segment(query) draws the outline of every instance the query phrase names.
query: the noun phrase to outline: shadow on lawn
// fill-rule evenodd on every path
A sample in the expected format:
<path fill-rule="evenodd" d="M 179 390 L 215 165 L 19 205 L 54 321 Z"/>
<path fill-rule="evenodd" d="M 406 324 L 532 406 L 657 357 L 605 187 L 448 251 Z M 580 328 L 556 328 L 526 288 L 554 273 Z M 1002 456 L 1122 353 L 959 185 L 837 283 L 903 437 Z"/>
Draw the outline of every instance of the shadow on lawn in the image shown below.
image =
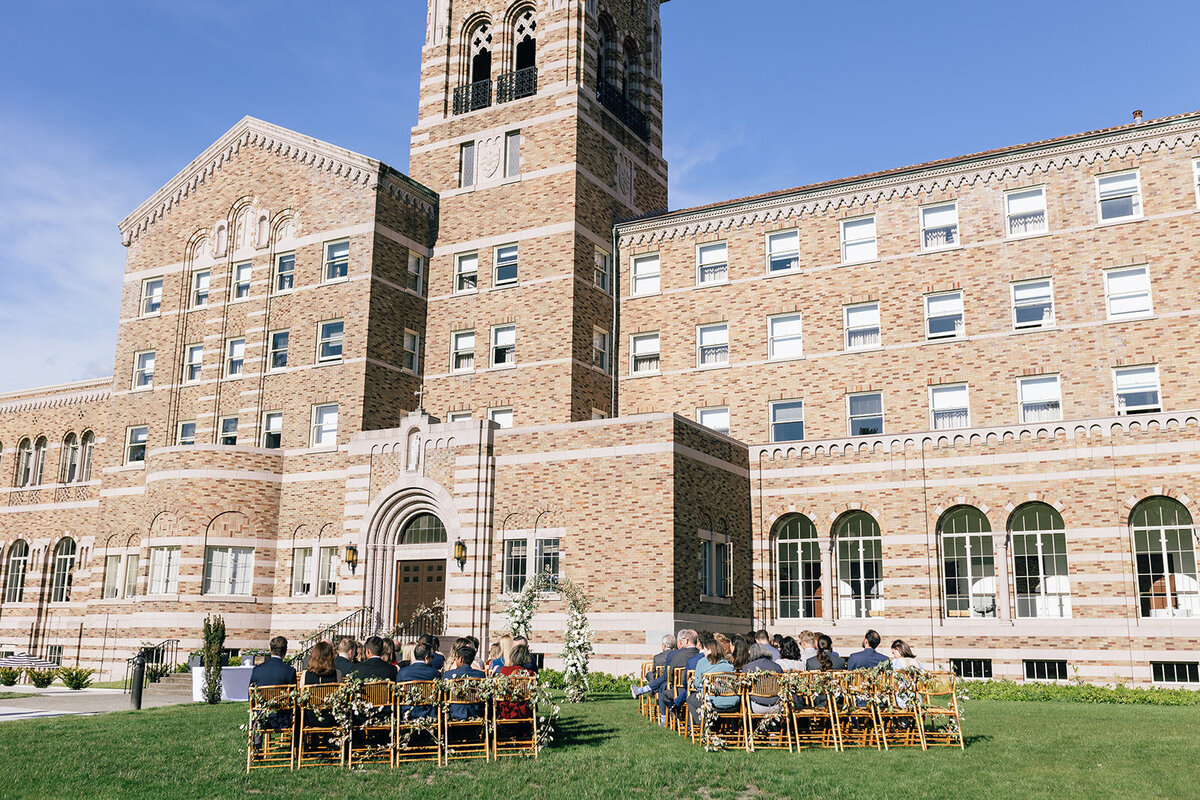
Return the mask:
<path fill-rule="evenodd" d="M 972 735 L 964 735 L 964 745 L 968 749 L 977 744 L 981 744 L 992 741 L 994 737 L 990 735 L 982 734 L 976 734 Z"/>
<path fill-rule="evenodd" d="M 616 728 L 590 720 L 578 719 L 558 720 L 555 725 L 555 744 L 562 744 L 570 746 L 585 746 L 596 747 L 615 738 L 617 732 Z"/>

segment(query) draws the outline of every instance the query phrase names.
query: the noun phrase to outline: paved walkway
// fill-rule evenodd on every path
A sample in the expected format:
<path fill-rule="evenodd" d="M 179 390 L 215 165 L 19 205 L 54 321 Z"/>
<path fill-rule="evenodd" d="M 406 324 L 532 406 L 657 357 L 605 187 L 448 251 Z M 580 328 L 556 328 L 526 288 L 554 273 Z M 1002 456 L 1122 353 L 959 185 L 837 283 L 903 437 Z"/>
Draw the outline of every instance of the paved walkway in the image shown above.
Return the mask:
<path fill-rule="evenodd" d="M 119 689 L 92 688 L 80 690 L 72 690 L 59 686 L 42 689 L 29 686 L 0 687 L 0 692 L 10 692 L 32 695 L 27 697 L 0 700 L 0 721 L 69 715 L 86 715 L 132 709 L 131 698 Z M 143 709 L 192 702 L 191 693 L 174 690 L 166 691 L 156 689 L 152 684 L 143 695 Z"/>

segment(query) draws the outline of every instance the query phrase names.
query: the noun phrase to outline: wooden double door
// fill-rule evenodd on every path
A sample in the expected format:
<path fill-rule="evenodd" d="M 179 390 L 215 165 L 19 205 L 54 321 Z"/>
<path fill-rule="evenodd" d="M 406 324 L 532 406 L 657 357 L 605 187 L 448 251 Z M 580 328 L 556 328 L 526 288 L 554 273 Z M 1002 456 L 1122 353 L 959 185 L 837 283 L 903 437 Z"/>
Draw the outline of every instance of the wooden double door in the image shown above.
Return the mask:
<path fill-rule="evenodd" d="M 437 560 L 399 561 L 396 566 L 396 592 L 394 621 L 397 626 L 404 626 L 412 620 L 419 608 L 432 608 L 435 602 L 445 600 L 445 560 Z"/>

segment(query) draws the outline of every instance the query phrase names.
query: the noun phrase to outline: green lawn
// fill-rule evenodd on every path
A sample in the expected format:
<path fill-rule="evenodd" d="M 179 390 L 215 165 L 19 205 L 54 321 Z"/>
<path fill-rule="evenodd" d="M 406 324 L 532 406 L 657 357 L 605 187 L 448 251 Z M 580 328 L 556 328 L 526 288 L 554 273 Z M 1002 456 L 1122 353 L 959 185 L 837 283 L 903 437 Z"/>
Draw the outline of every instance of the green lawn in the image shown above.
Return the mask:
<path fill-rule="evenodd" d="M 0 700 L 16 699 L 36 696 L 36 693 L 13 691 L 0 691 Z"/>
<path fill-rule="evenodd" d="M 0 723 L 0 797 L 83 798 L 303 797 L 346 798 L 415 797 L 460 797 L 472 800 L 513 797 L 548 798 L 700 797 L 705 799 L 773 797 L 872 798 L 949 798 L 1178 797 L 1197 796 L 1192 768 L 1200 754 L 1200 708 L 974 701 L 966 704 L 967 751 L 895 751 L 708 753 L 640 719 L 631 700 L 614 698 L 564 708 L 555 744 L 536 762 L 513 758 L 498 763 L 460 762 L 447 768 L 407 765 L 350 772 L 337 768 L 316 768 L 298 773 L 275 770 L 244 773 L 244 704 L 196 705 L 93 716 Z"/>

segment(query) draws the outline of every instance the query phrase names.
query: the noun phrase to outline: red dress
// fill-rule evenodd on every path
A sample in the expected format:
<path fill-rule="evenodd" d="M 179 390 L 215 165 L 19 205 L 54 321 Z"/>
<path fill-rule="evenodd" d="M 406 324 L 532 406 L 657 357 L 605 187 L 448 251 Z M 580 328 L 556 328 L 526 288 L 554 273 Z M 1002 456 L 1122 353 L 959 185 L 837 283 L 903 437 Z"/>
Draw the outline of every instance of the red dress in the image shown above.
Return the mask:
<path fill-rule="evenodd" d="M 531 715 L 531 710 L 528 702 L 497 701 L 497 716 L 502 719 L 528 719 Z M 514 665 L 501 667 L 499 674 L 503 676 L 520 675 L 527 675 L 532 676 L 534 673 L 524 667 Z"/>

